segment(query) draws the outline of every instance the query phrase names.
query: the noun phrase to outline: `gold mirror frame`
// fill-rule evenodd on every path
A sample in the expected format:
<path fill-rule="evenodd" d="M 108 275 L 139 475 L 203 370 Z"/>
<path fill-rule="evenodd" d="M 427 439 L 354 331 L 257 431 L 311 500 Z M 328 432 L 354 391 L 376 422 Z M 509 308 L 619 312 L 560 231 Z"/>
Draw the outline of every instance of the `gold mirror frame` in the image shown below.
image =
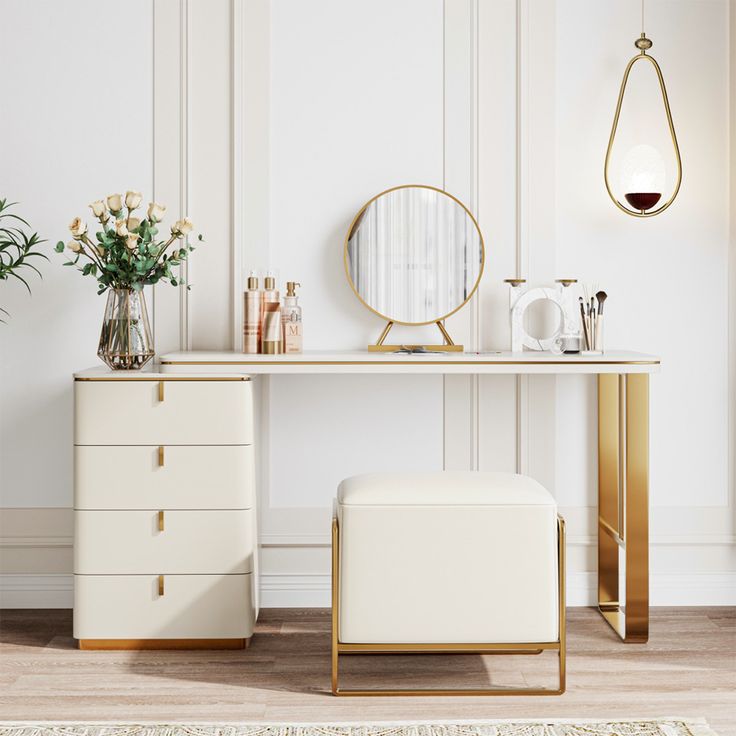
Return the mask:
<path fill-rule="evenodd" d="M 656 60 L 645 52 L 653 45 L 643 32 L 634 44 L 641 52 L 630 60 L 625 70 L 621 86 L 606 154 L 604 169 L 604 178 L 607 191 L 611 199 L 618 208 L 627 214 L 635 217 L 644 218 L 655 216 L 667 209 L 675 199 L 679 191 L 682 180 L 682 163 L 666 89 L 662 72 Z M 636 62 L 644 59 L 648 60 L 653 66 L 658 79 L 670 133 L 675 153 L 677 168 L 677 181 L 673 194 L 664 204 L 652 211 L 641 211 L 631 209 L 618 200 L 612 191 L 609 181 L 608 171 L 612 150 L 628 79 L 631 70 Z"/>
<path fill-rule="evenodd" d="M 350 224 L 344 241 L 343 258 L 346 276 L 351 289 L 360 302 L 370 311 L 388 322 L 376 343 L 368 346 L 368 351 L 393 352 L 407 348 L 435 352 L 462 352 L 465 346 L 454 343 L 442 322 L 464 307 L 472 298 L 477 290 L 484 272 L 486 257 L 484 238 L 478 223 L 470 210 L 459 199 L 440 188 L 422 184 L 407 184 L 386 189 L 370 199 L 360 208 Z M 368 207 L 382 196 L 397 190 L 424 188 L 445 195 L 459 205 L 470 218 L 478 233 L 481 251 L 480 269 L 476 280 L 466 299 L 453 310 L 438 318 L 420 322 L 408 322 L 397 320 L 379 312 L 368 304 L 358 292 L 351 277 L 348 260 L 348 247 L 351 236 Z M 418 345 L 412 344 L 386 345 L 385 340 L 394 324 L 413 326 L 429 325 L 436 324 L 445 342 L 439 345 Z"/>

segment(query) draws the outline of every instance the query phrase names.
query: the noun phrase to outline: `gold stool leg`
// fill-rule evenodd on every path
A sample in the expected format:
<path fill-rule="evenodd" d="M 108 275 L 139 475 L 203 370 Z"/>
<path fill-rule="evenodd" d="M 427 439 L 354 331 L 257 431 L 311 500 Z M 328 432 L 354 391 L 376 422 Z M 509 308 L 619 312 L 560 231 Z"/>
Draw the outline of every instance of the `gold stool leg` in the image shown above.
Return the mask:
<path fill-rule="evenodd" d="M 601 614 L 625 642 L 646 642 L 648 638 L 648 433 L 648 374 L 611 375 L 602 373 L 598 378 L 599 468 L 598 577 L 598 601 Z M 620 581 L 620 549 L 626 556 L 626 577 L 622 600 Z"/>
<path fill-rule="evenodd" d="M 338 637 L 339 615 L 339 536 L 337 519 L 333 517 L 332 524 L 332 567 L 331 590 L 332 611 L 331 636 L 331 689 L 334 696 L 338 694 L 338 663 L 339 650 Z"/>

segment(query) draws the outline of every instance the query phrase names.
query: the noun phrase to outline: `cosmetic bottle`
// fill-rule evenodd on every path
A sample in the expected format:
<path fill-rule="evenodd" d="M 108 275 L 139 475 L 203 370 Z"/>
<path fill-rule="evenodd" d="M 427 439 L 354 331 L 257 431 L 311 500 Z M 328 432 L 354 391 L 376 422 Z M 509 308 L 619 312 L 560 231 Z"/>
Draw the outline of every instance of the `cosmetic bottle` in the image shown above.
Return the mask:
<path fill-rule="evenodd" d="M 299 282 L 287 282 L 287 290 L 284 300 L 284 305 L 282 309 L 282 315 L 284 346 L 284 353 L 302 353 L 302 310 L 298 303 L 298 298 L 295 291 L 296 287 L 301 286 Z"/>
<path fill-rule="evenodd" d="M 262 336 L 262 353 L 267 354 L 279 354 L 283 352 L 283 342 L 280 305 L 278 301 L 274 302 L 266 302 L 264 314 Z"/>
<path fill-rule="evenodd" d="M 258 287 L 258 278 L 252 270 L 247 280 L 247 288 L 244 292 L 243 317 L 243 337 L 242 352 L 251 354 L 260 352 L 263 309 L 263 293 Z"/>
<path fill-rule="evenodd" d="M 264 281 L 263 299 L 266 304 L 272 302 L 279 303 L 280 297 L 279 292 L 275 287 L 275 278 L 272 272 L 268 271 Z"/>

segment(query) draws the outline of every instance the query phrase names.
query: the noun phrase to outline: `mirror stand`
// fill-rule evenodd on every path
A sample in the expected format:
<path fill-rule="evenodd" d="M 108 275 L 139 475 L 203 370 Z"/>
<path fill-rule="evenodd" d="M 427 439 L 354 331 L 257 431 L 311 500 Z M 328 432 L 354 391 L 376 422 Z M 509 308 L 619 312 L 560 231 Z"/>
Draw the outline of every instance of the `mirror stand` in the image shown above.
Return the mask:
<path fill-rule="evenodd" d="M 421 352 L 425 351 L 430 352 L 463 352 L 464 346 L 455 344 L 452 340 L 450 336 L 442 322 L 438 320 L 436 324 L 446 343 L 437 345 L 428 345 L 402 344 L 388 345 L 384 343 L 387 336 L 394 324 L 394 321 L 388 321 L 376 344 L 372 344 L 368 346 L 368 352 L 396 352 L 405 349 Z"/>

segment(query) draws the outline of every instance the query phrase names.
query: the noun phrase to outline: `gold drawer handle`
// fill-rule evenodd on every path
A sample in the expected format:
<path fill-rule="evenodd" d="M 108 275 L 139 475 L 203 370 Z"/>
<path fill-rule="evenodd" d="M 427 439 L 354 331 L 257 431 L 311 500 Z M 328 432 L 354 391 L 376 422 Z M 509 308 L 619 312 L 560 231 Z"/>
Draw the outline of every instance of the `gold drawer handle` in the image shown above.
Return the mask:
<path fill-rule="evenodd" d="M 164 576 L 159 574 L 158 579 L 158 595 L 161 597 L 165 596 L 164 595 Z"/>
<path fill-rule="evenodd" d="M 164 400 L 164 381 L 159 381 L 158 386 L 158 398 L 159 402 L 163 402 Z"/>
<path fill-rule="evenodd" d="M 163 468 L 164 464 L 164 446 L 159 446 L 158 449 L 158 466 Z"/>
<path fill-rule="evenodd" d="M 163 532 L 164 530 L 164 512 L 165 511 L 161 510 L 158 513 L 158 528 L 159 532 Z"/>

